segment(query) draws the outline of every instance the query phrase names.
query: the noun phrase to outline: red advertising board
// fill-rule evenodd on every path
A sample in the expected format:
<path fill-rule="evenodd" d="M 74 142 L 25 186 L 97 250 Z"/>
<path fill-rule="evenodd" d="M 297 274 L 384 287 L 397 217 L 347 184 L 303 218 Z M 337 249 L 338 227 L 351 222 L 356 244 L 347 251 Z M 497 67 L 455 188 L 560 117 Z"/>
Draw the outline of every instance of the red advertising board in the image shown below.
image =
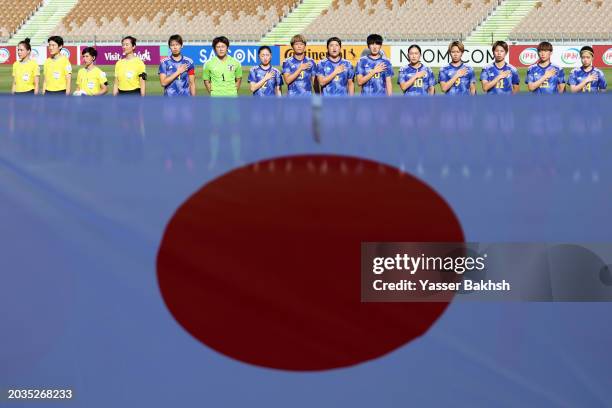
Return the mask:
<path fill-rule="evenodd" d="M 516 67 L 526 67 L 531 65 L 537 62 L 538 57 L 537 48 L 536 50 L 537 44 L 530 45 L 514 45 L 510 46 L 509 52 L 509 56 L 510 64 Z"/>
<path fill-rule="evenodd" d="M 522 44 L 511 46 L 509 51 L 510 55 L 509 58 L 511 64 L 517 67 L 526 67 L 537 62 L 538 58 L 537 48 L 537 44 Z M 579 53 L 581 46 L 577 45 L 555 46 L 553 43 L 553 54 L 551 58 L 553 63 L 565 68 L 573 67 L 577 67 L 581 65 Z M 606 44 L 602 45 L 597 45 L 593 46 L 595 54 L 593 65 L 599 68 L 612 68 L 612 44 Z"/>
<path fill-rule="evenodd" d="M 67 57 L 72 65 L 79 65 L 80 61 L 78 50 L 77 46 L 64 46 L 61 51 L 62 54 Z M 47 57 L 49 57 L 49 54 L 47 50 Z"/>
<path fill-rule="evenodd" d="M 597 45 L 593 46 L 595 53 L 595 59 L 594 66 L 602 68 L 612 68 L 612 44 L 607 44 L 605 45 Z"/>
<path fill-rule="evenodd" d="M 15 62 L 16 58 L 16 47 L 14 46 L 0 46 L 0 64 L 12 64 Z"/>

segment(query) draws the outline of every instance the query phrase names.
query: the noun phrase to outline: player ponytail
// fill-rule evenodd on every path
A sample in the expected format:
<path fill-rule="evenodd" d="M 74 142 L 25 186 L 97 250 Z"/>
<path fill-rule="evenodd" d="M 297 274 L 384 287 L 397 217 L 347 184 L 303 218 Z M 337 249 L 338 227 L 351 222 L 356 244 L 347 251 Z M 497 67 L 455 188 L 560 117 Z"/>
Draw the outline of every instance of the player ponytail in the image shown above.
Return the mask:
<path fill-rule="evenodd" d="M 31 51 L 31 49 L 30 38 L 25 38 L 25 39 L 19 42 L 18 45 L 18 46 L 23 45 L 27 51 Z"/>

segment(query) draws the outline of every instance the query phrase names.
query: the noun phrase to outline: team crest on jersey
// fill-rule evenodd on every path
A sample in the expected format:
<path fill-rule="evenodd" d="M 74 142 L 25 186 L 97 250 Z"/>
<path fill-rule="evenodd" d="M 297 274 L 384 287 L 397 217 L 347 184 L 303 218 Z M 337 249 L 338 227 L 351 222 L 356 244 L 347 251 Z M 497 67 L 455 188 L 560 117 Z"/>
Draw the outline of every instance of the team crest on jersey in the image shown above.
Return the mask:
<path fill-rule="evenodd" d="M 235 70 L 234 69 L 234 65 L 233 64 L 229 64 L 228 66 L 228 70 L 231 71 Z"/>

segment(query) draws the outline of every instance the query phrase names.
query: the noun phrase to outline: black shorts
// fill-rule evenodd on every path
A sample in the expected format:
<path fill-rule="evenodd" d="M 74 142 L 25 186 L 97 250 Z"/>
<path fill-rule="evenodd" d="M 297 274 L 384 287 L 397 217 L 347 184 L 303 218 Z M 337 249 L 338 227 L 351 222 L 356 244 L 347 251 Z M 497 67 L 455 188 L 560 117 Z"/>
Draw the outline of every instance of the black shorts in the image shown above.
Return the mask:
<path fill-rule="evenodd" d="M 65 90 L 53 91 L 48 91 L 50 90 L 45 91 L 45 95 L 53 96 L 54 94 L 55 96 L 62 95 L 66 95 L 66 90 L 64 89 Z"/>
<path fill-rule="evenodd" d="M 20 96 L 29 95 L 34 95 L 34 90 L 30 90 L 30 91 L 19 92 L 15 92 L 14 95 Z"/>
<path fill-rule="evenodd" d="M 141 92 L 140 88 L 138 88 L 136 89 L 127 91 L 119 90 L 118 89 L 118 94 L 121 95 L 140 95 L 140 91 Z"/>

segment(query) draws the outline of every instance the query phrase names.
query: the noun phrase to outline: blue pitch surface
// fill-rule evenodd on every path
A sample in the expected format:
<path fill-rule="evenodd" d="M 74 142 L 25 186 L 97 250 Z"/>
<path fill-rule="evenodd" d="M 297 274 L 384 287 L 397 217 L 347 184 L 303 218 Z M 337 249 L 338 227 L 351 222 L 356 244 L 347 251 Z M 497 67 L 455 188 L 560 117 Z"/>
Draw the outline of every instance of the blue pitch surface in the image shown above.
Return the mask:
<path fill-rule="evenodd" d="M 426 335 L 379 359 L 348 368 L 309 373 L 264 369 L 227 358 L 194 340 L 174 320 L 160 297 L 155 274 L 155 257 L 166 224 L 179 205 L 204 184 L 240 166 L 270 158 L 300 154 L 338 154 L 379 161 L 413 174 L 434 188 L 455 210 L 469 242 L 612 242 L 612 117 L 612 95 L 541 97 L 522 95 L 509 98 L 428 98 L 255 100 L 168 99 L 0 98 L 0 324 L 0 389 L 69 387 L 75 389 L 75 401 L 48 406 L 103 407 L 242 406 L 295 407 L 518 406 L 607 407 L 612 399 L 611 363 L 612 321 L 609 303 L 453 303 Z M 32 404 L 1 399 L 0 404 L 16 407 Z"/>

